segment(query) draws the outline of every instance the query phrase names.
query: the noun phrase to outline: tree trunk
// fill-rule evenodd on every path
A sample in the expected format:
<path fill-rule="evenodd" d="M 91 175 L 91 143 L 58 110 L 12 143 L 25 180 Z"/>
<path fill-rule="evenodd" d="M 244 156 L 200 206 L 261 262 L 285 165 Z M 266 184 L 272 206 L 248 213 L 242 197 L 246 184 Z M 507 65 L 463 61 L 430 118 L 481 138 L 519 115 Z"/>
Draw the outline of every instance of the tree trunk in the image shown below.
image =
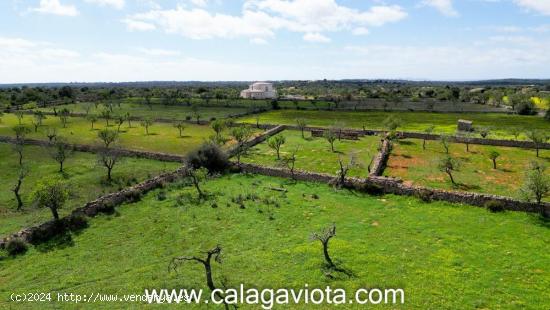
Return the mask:
<path fill-rule="evenodd" d="M 55 220 L 59 220 L 59 215 L 57 209 L 58 208 L 52 207 L 50 209 Z"/>
<path fill-rule="evenodd" d="M 493 161 L 493 169 L 497 169 L 496 159 L 491 160 Z"/>
<path fill-rule="evenodd" d="M 451 171 L 447 170 L 447 173 L 450 178 L 451 181 L 453 185 L 457 184 L 455 182 L 452 174 Z"/>
<path fill-rule="evenodd" d="M 108 181 L 111 181 L 112 179 L 111 175 L 112 169 L 112 167 L 107 167 L 108 171 Z"/>
<path fill-rule="evenodd" d="M 15 194 L 18 205 L 17 206 L 17 211 L 19 211 L 22 209 L 23 205 L 23 203 L 21 197 L 19 193 L 20 187 L 21 189 L 22 180 L 18 180 L 18 182 L 16 186 L 13 190 L 14 194 Z"/>
<path fill-rule="evenodd" d="M 426 139 L 424 139 L 423 142 L 423 150 L 426 150 Z"/>
<path fill-rule="evenodd" d="M 59 172 L 62 173 L 63 171 L 63 161 L 60 162 L 60 167 Z"/>
<path fill-rule="evenodd" d="M 536 157 L 539 157 L 539 148 L 537 145 L 536 150 Z"/>
<path fill-rule="evenodd" d="M 330 257 L 328 250 L 328 240 L 325 242 L 323 242 L 323 253 L 326 261 L 329 267 L 335 267 L 335 265 Z"/>
<path fill-rule="evenodd" d="M 277 159 L 280 160 L 280 150 L 278 147 L 276 150 L 277 155 Z"/>

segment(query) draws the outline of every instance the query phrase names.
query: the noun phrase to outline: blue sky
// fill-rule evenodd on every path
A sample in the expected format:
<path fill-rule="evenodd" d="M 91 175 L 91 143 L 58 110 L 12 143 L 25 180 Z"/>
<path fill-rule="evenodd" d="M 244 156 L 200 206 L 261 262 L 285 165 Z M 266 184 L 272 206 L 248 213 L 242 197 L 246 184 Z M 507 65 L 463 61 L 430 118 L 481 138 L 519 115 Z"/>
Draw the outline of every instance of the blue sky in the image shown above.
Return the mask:
<path fill-rule="evenodd" d="M 2 0 L 0 4 L 0 83 L 174 80 L 250 80 L 375 78 L 469 80 L 497 78 L 550 78 L 550 0 L 242 0 Z"/>

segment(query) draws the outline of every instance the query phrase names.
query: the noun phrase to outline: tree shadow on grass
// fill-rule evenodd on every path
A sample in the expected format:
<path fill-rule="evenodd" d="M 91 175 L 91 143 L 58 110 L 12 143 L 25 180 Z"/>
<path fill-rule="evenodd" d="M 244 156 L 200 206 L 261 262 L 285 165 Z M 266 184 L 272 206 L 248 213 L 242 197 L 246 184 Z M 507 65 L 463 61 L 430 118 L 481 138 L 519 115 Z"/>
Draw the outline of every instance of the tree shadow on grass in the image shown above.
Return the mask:
<path fill-rule="evenodd" d="M 55 236 L 49 240 L 35 245 L 35 248 L 40 252 L 46 253 L 58 249 L 62 249 L 74 246 L 74 242 L 72 236 L 70 232 L 67 231 Z"/>
<path fill-rule="evenodd" d="M 183 139 L 190 138 L 193 136 L 187 135 L 181 135 L 183 136 L 178 136 L 179 139 Z"/>
<path fill-rule="evenodd" d="M 417 143 L 413 141 L 407 140 L 399 140 L 398 139 L 397 144 L 402 145 L 408 145 L 406 146 L 413 145 L 417 145 Z"/>
<path fill-rule="evenodd" d="M 550 229 L 550 218 L 546 217 L 546 218 L 541 215 L 540 213 L 535 213 L 537 214 L 530 214 L 529 220 L 532 224 L 549 229 Z"/>
<path fill-rule="evenodd" d="M 453 186 L 453 189 L 464 191 L 480 190 L 481 188 L 480 186 L 476 185 L 471 185 L 458 182 Z"/>

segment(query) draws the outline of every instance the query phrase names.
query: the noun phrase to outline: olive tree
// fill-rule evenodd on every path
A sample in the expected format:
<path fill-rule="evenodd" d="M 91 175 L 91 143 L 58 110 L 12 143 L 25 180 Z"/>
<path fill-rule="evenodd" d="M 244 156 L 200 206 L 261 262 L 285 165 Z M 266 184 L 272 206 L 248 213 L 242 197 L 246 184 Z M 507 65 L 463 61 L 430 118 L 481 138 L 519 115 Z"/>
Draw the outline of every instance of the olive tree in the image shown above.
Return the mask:
<path fill-rule="evenodd" d="M 335 185 L 339 187 L 343 187 L 345 184 L 345 180 L 350 170 L 361 165 L 357 160 L 357 157 L 355 152 L 351 152 L 349 156 L 349 159 L 347 160 L 344 159 L 343 156 L 339 156 L 338 161 L 339 167 L 337 173 L 337 177 L 334 184 Z"/>
<path fill-rule="evenodd" d="M 107 181 L 112 181 L 112 171 L 115 165 L 118 163 L 121 158 L 118 152 L 114 150 L 106 148 L 105 148 L 98 153 L 98 163 L 103 166 L 107 169 Z"/>
<path fill-rule="evenodd" d="M 141 124 L 141 126 L 145 128 L 146 134 L 147 135 L 149 135 L 149 127 L 153 125 L 153 121 L 152 118 L 146 118 L 142 120 L 140 124 Z"/>
<path fill-rule="evenodd" d="M 237 127 L 233 127 L 231 131 L 231 135 L 236 142 L 237 142 L 237 146 L 235 148 L 235 154 L 237 157 L 237 163 L 240 164 L 240 160 L 241 156 L 245 153 L 247 148 L 246 147 L 245 142 L 252 136 L 252 132 L 250 128 L 243 126 L 239 126 Z"/>
<path fill-rule="evenodd" d="M 110 126 L 110 122 L 111 116 L 112 118 L 111 111 L 108 109 L 104 109 L 101 113 L 101 117 L 105 119 L 106 123 L 106 126 L 108 127 Z"/>
<path fill-rule="evenodd" d="M 46 133 L 47 138 L 50 143 L 56 139 L 57 137 L 57 129 L 54 127 L 48 127 Z"/>
<path fill-rule="evenodd" d="M 49 179 L 41 181 L 36 187 L 36 189 L 32 194 L 33 200 L 37 207 L 42 208 L 49 208 L 55 220 L 59 220 L 58 210 L 63 207 L 68 198 L 68 191 L 64 183 L 59 180 L 55 179 Z"/>
<path fill-rule="evenodd" d="M 323 254 L 327 267 L 332 268 L 337 267 L 333 261 L 330 256 L 329 251 L 329 243 L 332 238 L 336 236 L 336 227 L 334 223 L 329 227 L 324 229 L 320 232 L 316 232 L 311 235 L 310 239 L 313 241 L 317 240 L 321 242 L 323 249 Z"/>
<path fill-rule="evenodd" d="M 296 147 L 290 151 L 290 153 L 283 157 L 282 162 L 283 165 L 288 169 L 291 174 L 292 179 L 295 179 L 295 167 L 297 159 L 297 154 L 300 148 Z"/>
<path fill-rule="evenodd" d="M 496 160 L 500 157 L 500 153 L 499 152 L 495 150 L 491 150 L 488 154 L 488 156 L 491 160 L 493 164 L 493 169 L 497 169 L 497 165 Z"/>
<path fill-rule="evenodd" d="M 337 137 L 334 131 L 330 129 L 328 130 L 326 130 L 323 135 L 324 137 L 329 143 L 331 147 L 331 151 L 334 152 L 335 152 L 334 145 L 334 143 L 337 139 Z"/>
<path fill-rule="evenodd" d="M 439 170 L 447 174 L 449 177 L 453 185 L 456 185 L 456 183 L 453 176 L 453 172 L 459 169 L 459 162 L 451 156 L 447 155 L 439 160 L 438 166 Z"/>
<path fill-rule="evenodd" d="M 295 120 L 297 125 L 297 126 L 301 132 L 302 139 L 303 138 L 305 138 L 305 134 L 304 133 L 306 126 L 307 128 L 307 124 L 304 118 L 299 118 Z"/>
<path fill-rule="evenodd" d="M 47 118 L 46 117 L 45 114 L 41 111 L 36 111 L 33 116 L 34 116 L 32 123 L 33 123 L 35 133 L 36 132 L 38 132 L 38 128 L 43 125 L 43 120 Z"/>
<path fill-rule="evenodd" d="M 215 294 L 220 301 L 221 299 L 224 304 L 225 309 L 229 309 L 224 297 L 216 287 L 213 280 L 212 271 L 212 258 L 214 258 L 214 261 L 220 264 L 222 263 L 221 253 L 222 249 L 220 245 L 216 246 L 205 253 L 206 257 L 205 258 L 194 256 L 185 256 L 177 257 L 173 258 L 169 265 L 169 269 L 171 269 L 177 272 L 178 267 L 180 267 L 183 263 L 188 262 L 196 262 L 202 264 L 204 268 L 206 279 L 206 283 L 211 292 Z"/>
<path fill-rule="evenodd" d="M 441 145 L 442 145 L 444 149 L 446 154 L 449 154 L 450 143 L 450 139 L 449 137 L 445 135 L 441 135 L 440 139 Z"/>
<path fill-rule="evenodd" d="M 280 149 L 282 146 L 286 141 L 286 140 L 285 136 L 281 135 L 277 135 L 273 137 L 269 139 L 268 139 L 267 143 L 269 147 L 275 151 L 277 156 L 277 160 L 280 160 Z"/>
<path fill-rule="evenodd" d="M 108 129 L 103 129 L 98 132 L 98 137 L 104 144 L 105 148 L 109 148 L 111 144 L 113 144 L 118 138 L 118 134 L 116 131 Z"/>
<path fill-rule="evenodd" d="M 227 125 L 225 121 L 223 120 L 215 120 L 210 124 L 216 135 L 215 137 L 216 141 L 217 142 L 221 141 L 222 137 L 222 133 L 225 129 Z"/>
<path fill-rule="evenodd" d="M 63 128 L 66 128 L 68 121 L 69 115 L 70 117 L 70 112 L 67 108 L 63 108 L 59 113 L 59 117 L 62 124 Z"/>
<path fill-rule="evenodd" d="M 196 119 L 196 123 L 199 124 L 200 124 L 200 119 L 202 115 L 201 114 L 199 110 L 199 106 L 197 105 L 192 105 L 191 110 L 193 117 L 194 118 Z"/>
<path fill-rule="evenodd" d="M 117 115 L 115 118 L 115 122 L 117 126 L 117 132 L 120 132 L 120 129 L 122 125 L 123 125 L 126 120 L 126 117 L 123 115 Z"/>
<path fill-rule="evenodd" d="M 63 173 L 63 166 L 66 160 L 72 153 L 71 147 L 69 145 L 65 140 L 61 138 L 57 138 L 52 144 L 50 148 L 50 152 L 52 159 L 54 159 L 59 165 L 59 173 Z"/>
<path fill-rule="evenodd" d="M 94 125 L 98 120 L 98 119 L 97 115 L 91 114 L 87 116 L 87 120 L 91 123 L 91 127 L 92 131 L 94 129 Z"/>
<path fill-rule="evenodd" d="M 18 125 L 22 125 L 24 118 L 24 113 L 21 111 L 18 111 L 14 112 L 14 113 L 18 121 Z"/>
<path fill-rule="evenodd" d="M 186 126 L 185 122 L 183 121 L 176 121 L 173 125 L 174 127 L 178 129 L 179 133 L 179 137 L 182 138 L 183 136 L 183 131 L 185 130 Z"/>
<path fill-rule="evenodd" d="M 22 125 L 16 125 L 13 129 L 13 130 L 15 134 L 15 142 L 13 146 L 14 151 L 18 154 L 19 162 L 19 166 L 22 167 L 23 163 L 23 155 L 25 140 L 26 135 L 30 132 L 29 128 L 26 127 Z"/>
<path fill-rule="evenodd" d="M 208 169 L 204 167 L 196 168 L 196 169 L 191 167 L 187 169 L 187 174 L 191 180 L 199 196 L 199 199 L 202 199 L 206 197 L 205 193 L 203 191 L 200 186 L 202 182 L 203 182 L 207 179 L 208 175 Z"/>
<path fill-rule="evenodd" d="M 524 184 L 520 190 L 520 192 L 524 198 L 528 201 L 535 200 L 540 207 L 540 212 L 543 217 L 549 217 L 542 202 L 543 198 L 550 196 L 550 175 L 546 171 L 547 167 L 543 164 L 538 162 L 532 162 L 529 169 L 525 174 Z"/>
<path fill-rule="evenodd" d="M 19 169 L 17 181 L 15 185 L 12 189 L 17 201 L 17 210 L 20 211 L 23 207 L 23 202 L 20 193 L 21 187 L 24 179 L 28 174 L 28 169 L 24 166 Z"/>
<path fill-rule="evenodd" d="M 547 142 L 550 137 L 547 133 L 539 130 L 530 130 L 527 134 L 528 139 L 533 143 L 536 150 L 536 156 L 539 157 L 539 152 L 542 145 L 546 142 Z"/>

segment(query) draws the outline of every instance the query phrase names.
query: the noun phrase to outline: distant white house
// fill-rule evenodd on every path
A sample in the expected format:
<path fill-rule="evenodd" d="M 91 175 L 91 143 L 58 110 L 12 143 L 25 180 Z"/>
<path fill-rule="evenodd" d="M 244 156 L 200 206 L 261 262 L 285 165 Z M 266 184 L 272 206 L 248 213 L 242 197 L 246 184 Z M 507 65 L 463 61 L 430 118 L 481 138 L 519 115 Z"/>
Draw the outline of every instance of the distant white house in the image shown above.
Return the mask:
<path fill-rule="evenodd" d="M 273 87 L 272 83 L 261 82 L 257 82 L 250 85 L 248 89 L 241 91 L 240 96 L 241 98 L 252 99 L 273 99 L 277 98 L 277 92 Z"/>

